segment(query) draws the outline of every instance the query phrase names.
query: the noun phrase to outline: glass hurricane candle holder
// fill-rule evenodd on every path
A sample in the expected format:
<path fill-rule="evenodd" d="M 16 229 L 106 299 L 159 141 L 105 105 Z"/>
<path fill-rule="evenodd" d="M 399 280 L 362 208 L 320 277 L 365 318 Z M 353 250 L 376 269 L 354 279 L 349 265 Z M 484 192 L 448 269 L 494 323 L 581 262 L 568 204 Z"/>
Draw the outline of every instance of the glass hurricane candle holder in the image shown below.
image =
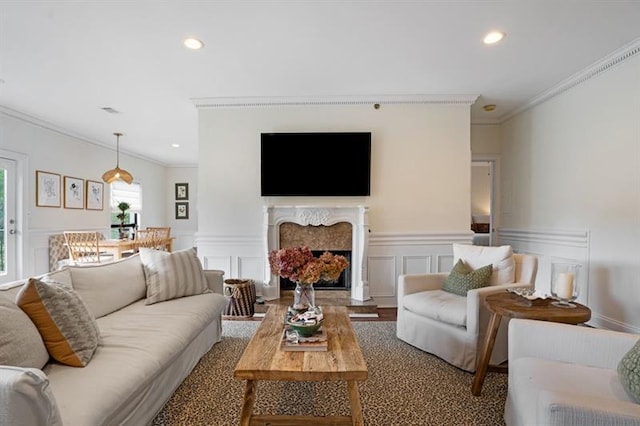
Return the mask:
<path fill-rule="evenodd" d="M 576 304 L 570 303 L 578 297 L 579 291 L 579 273 L 581 266 L 577 264 L 567 263 L 552 263 L 551 268 L 551 294 L 557 300 L 551 303 L 557 307 L 575 308 Z"/>

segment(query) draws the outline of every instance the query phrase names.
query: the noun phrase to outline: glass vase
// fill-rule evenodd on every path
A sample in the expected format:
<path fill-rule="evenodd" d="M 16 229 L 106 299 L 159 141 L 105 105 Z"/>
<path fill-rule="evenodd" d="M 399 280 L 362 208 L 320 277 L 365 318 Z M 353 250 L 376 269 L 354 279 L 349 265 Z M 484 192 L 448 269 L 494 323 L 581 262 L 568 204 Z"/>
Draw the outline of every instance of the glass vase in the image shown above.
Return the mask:
<path fill-rule="evenodd" d="M 551 303 L 557 307 L 576 308 L 576 304 L 570 303 L 578 297 L 579 284 L 579 277 L 580 265 L 569 263 L 552 263 L 551 268 L 551 294 L 557 301 Z"/>
<path fill-rule="evenodd" d="M 304 311 L 315 307 L 315 292 L 313 284 L 303 284 L 299 282 L 296 282 L 296 287 L 294 291 L 294 301 L 293 308 L 299 311 Z"/>

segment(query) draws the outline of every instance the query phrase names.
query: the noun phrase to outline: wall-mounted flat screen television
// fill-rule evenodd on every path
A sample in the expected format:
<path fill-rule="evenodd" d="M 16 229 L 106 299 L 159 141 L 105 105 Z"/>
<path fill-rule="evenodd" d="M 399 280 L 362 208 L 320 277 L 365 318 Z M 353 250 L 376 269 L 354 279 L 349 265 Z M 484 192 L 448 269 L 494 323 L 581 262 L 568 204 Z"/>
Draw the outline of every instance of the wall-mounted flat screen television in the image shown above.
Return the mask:
<path fill-rule="evenodd" d="M 310 132 L 308 133 L 261 133 L 261 196 L 370 196 L 371 146 L 371 132 Z"/>

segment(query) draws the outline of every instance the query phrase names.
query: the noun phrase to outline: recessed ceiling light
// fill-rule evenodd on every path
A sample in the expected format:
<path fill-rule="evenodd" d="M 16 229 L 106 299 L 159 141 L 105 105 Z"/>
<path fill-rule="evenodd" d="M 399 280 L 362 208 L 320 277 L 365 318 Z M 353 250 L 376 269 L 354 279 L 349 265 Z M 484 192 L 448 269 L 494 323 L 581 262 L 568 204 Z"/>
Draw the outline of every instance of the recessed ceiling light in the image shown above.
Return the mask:
<path fill-rule="evenodd" d="M 500 31 L 492 31 L 488 33 L 484 36 L 483 42 L 486 44 L 494 44 L 498 42 L 504 38 L 505 35 L 506 34 Z"/>
<path fill-rule="evenodd" d="M 496 105 L 494 104 L 488 104 L 483 106 L 484 111 L 489 112 L 491 112 L 495 110 L 496 109 Z"/>
<path fill-rule="evenodd" d="M 112 114 L 118 114 L 121 113 L 117 110 L 111 107 L 102 107 L 101 109 L 106 112 Z"/>
<path fill-rule="evenodd" d="M 184 44 L 187 48 L 195 50 L 202 49 L 200 48 L 204 47 L 204 43 L 201 40 L 194 38 L 188 38 L 184 40 Z"/>
<path fill-rule="evenodd" d="M 171 147 L 175 148 L 179 148 L 180 146 L 180 144 L 174 143 L 173 144 L 172 142 Z"/>

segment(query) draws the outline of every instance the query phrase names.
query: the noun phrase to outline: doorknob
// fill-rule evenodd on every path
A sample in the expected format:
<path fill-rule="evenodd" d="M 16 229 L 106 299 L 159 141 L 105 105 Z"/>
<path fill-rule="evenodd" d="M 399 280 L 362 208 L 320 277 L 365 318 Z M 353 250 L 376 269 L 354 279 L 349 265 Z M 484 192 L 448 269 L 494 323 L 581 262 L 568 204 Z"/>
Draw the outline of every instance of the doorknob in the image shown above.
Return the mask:
<path fill-rule="evenodd" d="M 12 229 L 10 231 L 9 229 L 9 234 L 14 235 L 12 234 L 16 234 L 16 230 Z"/>

